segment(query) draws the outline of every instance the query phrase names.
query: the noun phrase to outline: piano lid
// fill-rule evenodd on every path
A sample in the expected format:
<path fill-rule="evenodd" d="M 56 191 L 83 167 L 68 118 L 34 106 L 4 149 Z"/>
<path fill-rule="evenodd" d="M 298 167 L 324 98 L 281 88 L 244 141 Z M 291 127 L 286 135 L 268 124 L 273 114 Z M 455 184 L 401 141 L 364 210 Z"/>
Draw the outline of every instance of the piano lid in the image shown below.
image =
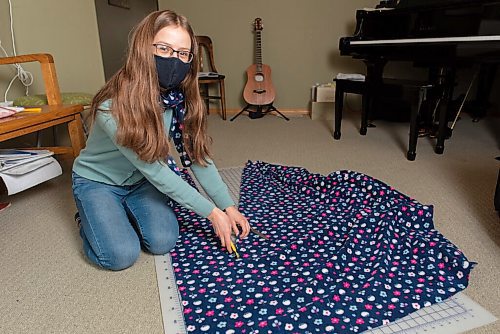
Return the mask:
<path fill-rule="evenodd" d="M 357 24 L 352 40 L 369 40 L 388 39 L 450 37 L 488 35 L 500 35 L 500 1 L 484 0 L 402 0 L 391 10 L 358 10 L 356 14 Z"/>
<path fill-rule="evenodd" d="M 447 7 L 466 6 L 477 5 L 481 4 L 498 2 L 499 1 L 485 0 L 396 0 L 396 4 L 394 7 L 401 9 L 408 8 L 414 9 L 423 7 L 427 8 L 436 7 Z"/>
<path fill-rule="evenodd" d="M 444 63 L 449 62 L 467 62 L 473 59 L 496 62 L 500 57 L 500 0 L 492 1 L 478 0 L 474 1 L 456 0 L 401 0 L 396 6 L 387 10 L 381 9 L 357 10 L 356 15 L 357 24 L 354 35 L 340 38 L 339 43 L 340 54 L 362 59 L 410 60 L 411 61 Z M 423 8 L 418 5 L 424 2 L 431 5 Z"/>

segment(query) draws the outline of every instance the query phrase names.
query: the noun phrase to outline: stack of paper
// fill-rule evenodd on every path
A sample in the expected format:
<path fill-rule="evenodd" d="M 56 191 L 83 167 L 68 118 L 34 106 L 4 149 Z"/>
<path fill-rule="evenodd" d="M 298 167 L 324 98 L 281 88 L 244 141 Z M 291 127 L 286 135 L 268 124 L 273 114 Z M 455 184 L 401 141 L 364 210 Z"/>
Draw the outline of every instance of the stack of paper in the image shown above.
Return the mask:
<path fill-rule="evenodd" d="M 13 115 L 19 112 L 24 110 L 24 108 L 22 107 L 15 107 L 9 106 L 8 108 L 6 107 L 0 106 L 0 118 L 8 117 Z"/>
<path fill-rule="evenodd" d="M 52 157 L 53 152 L 46 150 L 26 150 L 0 149 L 0 177 L 3 181 L 7 189 L 9 196 L 31 187 L 62 174 L 62 169 L 58 162 Z"/>
<path fill-rule="evenodd" d="M 335 79 L 344 80 L 363 81 L 365 81 L 365 75 L 356 73 L 338 73 Z"/>
<path fill-rule="evenodd" d="M 215 72 L 199 72 L 198 75 L 198 77 L 202 78 L 205 77 L 218 77 L 219 74 Z"/>

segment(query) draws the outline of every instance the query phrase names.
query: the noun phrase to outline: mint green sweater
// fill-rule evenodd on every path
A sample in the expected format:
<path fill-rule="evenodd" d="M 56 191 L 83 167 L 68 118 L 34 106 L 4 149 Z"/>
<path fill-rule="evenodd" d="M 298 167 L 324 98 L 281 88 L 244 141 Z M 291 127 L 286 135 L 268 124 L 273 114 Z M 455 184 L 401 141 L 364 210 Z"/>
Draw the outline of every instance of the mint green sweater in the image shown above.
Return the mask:
<path fill-rule="evenodd" d="M 75 160 L 73 170 L 76 174 L 91 180 L 112 185 L 131 185 L 141 181 L 145 178 L 160 191 L 188 209 L 192 210 L 203 217 L 207 217 L 216 206 L 223 210 L 234 204 L 229 194 L 227 186 L 222 180 L 213 162 L 209 161 L 208 166 L 204 167 L 195 163 L 191 166 L 191 170 L 203 188 L 216 205 L 204 197 L 168 167 L 166 163 L 157 161 L 152 163 L 144 162 L 130 149 L 117 144 L 115 138 L 117 127 L 116 121 L 110 113 L 99 111 L 87 140 L 86 146 Z M 171 109 L 166 109 L 164 115 L 165 132 L 168 132 L 172 117 Z M 109 101 L 101 106 L 109 109 Z"/>

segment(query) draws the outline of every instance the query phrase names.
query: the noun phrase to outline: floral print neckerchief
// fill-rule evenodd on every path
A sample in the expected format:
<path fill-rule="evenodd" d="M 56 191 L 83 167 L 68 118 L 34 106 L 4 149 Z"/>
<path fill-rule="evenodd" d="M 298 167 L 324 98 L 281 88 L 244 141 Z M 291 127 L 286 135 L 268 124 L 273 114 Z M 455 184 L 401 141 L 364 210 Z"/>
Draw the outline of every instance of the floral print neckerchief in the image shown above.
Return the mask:
<path fill-rule="evenodd" d="M 182 91 L 178 89 L 173 89 L 160 96 L 164 107 L 172 109 L 172 119 L 169 131 L 169 137 L 172 138 L 175 147 L 180 156 L 181 163 L 184 167 L 188 167 L 193 164 L 184 147 L 182 130 L 183 132 L 184 119 L 186 111 L 185 104 L 185 97 Z M 170 154 L 167 158 L 167 164 L 170 168 L 172 170 L 178 174 L 180 174 L 179 168 L 177 166 L 173 158 Z"/>

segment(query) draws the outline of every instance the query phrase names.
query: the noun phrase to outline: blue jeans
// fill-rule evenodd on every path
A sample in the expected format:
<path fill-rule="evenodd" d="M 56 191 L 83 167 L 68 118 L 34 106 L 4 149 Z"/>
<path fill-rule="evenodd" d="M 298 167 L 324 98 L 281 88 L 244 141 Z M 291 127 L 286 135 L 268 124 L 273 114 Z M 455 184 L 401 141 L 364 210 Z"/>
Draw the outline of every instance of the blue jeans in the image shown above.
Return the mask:
<path fill-rule="evenodd" d="M 141 250 L 141 245 L 149 252 L 155 254 L 164 254 L 168 252 L 175 246 L 179 233 L 177 219 L 172 209 L 167 203 L 168 197 L 159 191 L 150 183 L 146 179 L 132 186 L 114 186 L 90 180 L 73 173 L 73 192 L 77 208 L 81 219 L 80 232 L 83 242 L 84 253 L 90 261 L 105 269 L 114 270 L 120 270 L 130 267 L 137 259 Z"/>

